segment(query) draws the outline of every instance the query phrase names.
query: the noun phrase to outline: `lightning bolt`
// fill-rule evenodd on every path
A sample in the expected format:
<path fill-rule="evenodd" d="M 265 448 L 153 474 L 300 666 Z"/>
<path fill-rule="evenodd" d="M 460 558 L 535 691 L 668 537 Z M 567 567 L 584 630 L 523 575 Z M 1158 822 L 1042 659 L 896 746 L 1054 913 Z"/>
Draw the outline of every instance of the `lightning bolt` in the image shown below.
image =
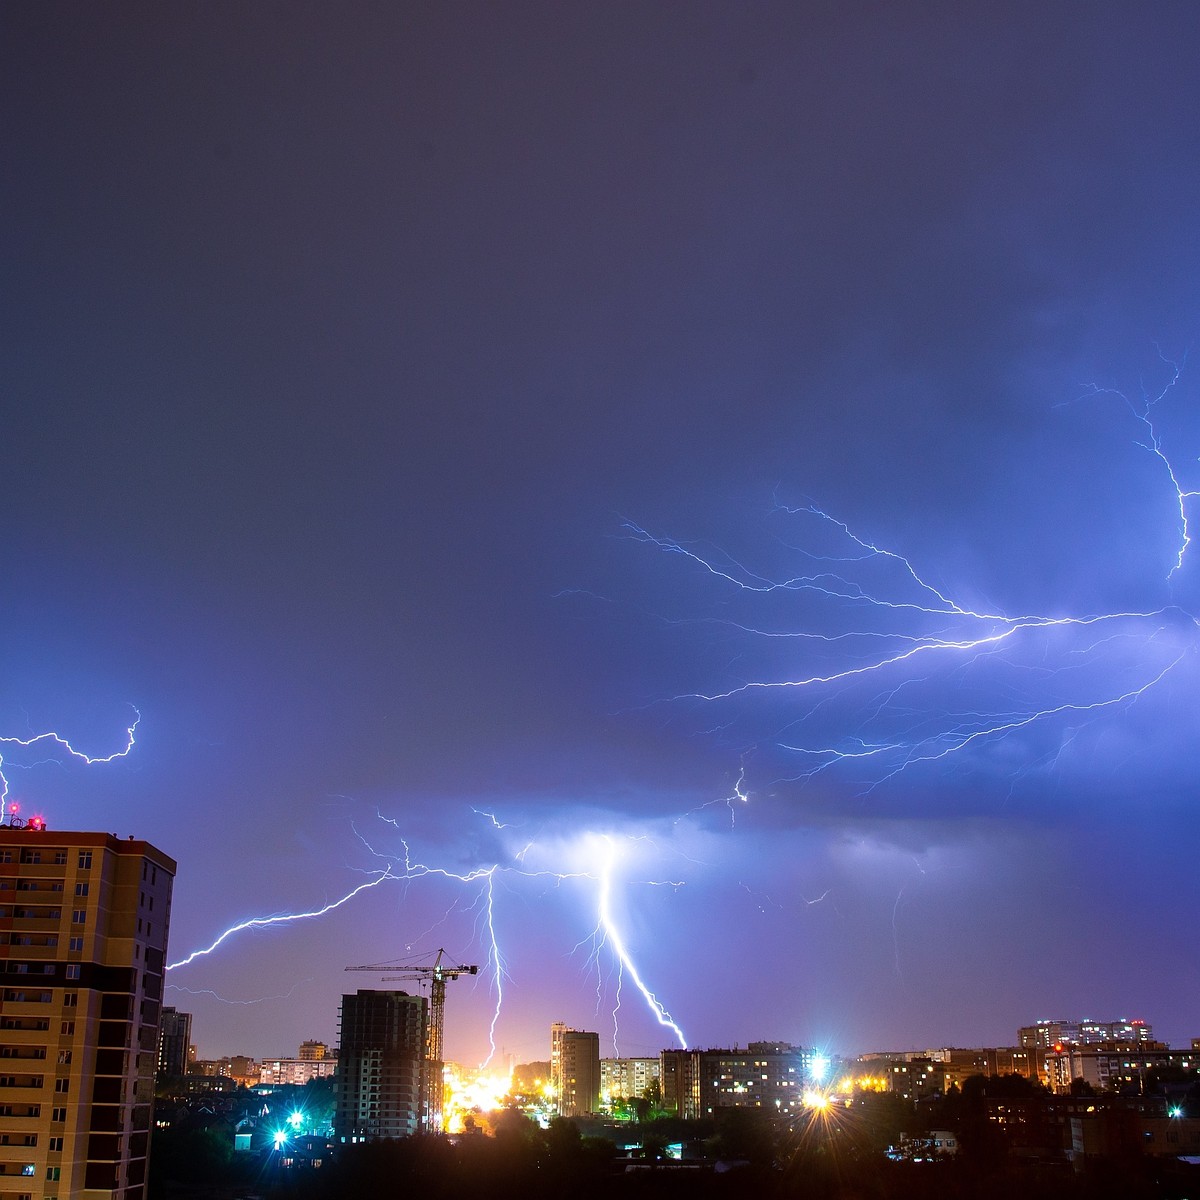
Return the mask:
<path fill-rule="evenodd" d="M 188 966 L 196 960 L 210 955 L 235 935 L 251 930 L 260 930 L 319 918 L 341 907 L 363 892 L 395 878 L 389 871 L 384 870 L 371 879 L 357 886 L 339 898 L 311 911 L 292 913 L 279 913 L 263 917 L 253 917 L 237 923 L 224 931 L 207 946 L 196 950 L 176 962 L 167 964 L 167 970 L 177 970 Z"/>
<path fill-rule="evenodd" d="M 90 755 L 79 749 L 63 735 L 55 731 L 47 731 L 24 738 L 12 736 L 0 736 L 0 747 L 8 746 L 26 749 L 44 747 L 48 753 L 35 761 L 26 763 L 7 763 L 4 752 L 0 749 L 0 801 L 7 801 L 10 791 L 10 783 L 6 773 L 8 769 L 30 770 L 36 767 L 51 764 L 62 764 L 64 758 L 73 759 L 88 765 L 98 765 L 111 763 L 130 754 L 135 744 L 135 732 L 141 719 L 141 713 L 134 707 L 134 720 L 125 728 L 126 737 L 124 746 L 106 755 Z"/>
<path fill-rule="evenodd" d="M 687 1039 L 666 1008 L 644 982 L 628 950 L 625 940 L 618 927 L 611 911 L 612 880 L 614 867 L 615 852 L 611 837 L 605 836 L 601 839 L 606 849 L 601 865 L 599 876 L 598 917 L 606 939 L 616 957 L 623 976 L 627 974 L 642 996 L 659 1025 L 672 1031 L 682 1048 L 687 1048 Z"/>
<path fill-rule="evenodd" d="M 356 836 L 369 854 L 383 864 L 371 877 L 337 898 L 311 910 L 251 917 L 229 926 L 205 946 L 168 965 L 170 971 L 178 971 L 218 951 L 240 935 L 302 921 L 315 920 L 348 903 L 364 891 L 386 884 L 410 885 L 424 879 L 441 879 L 477 889 L 475 938 L 487 947 L 483 975 L 490 980 L 494 1001 L 488 1025 L 489 1053 L 482 1066 L 488 1065 L 496 1052 L 496 1035 L 503 1008 L 505 982 L 508 970 L 498 931 L 497 884 L 500 877 L 549 881 L 557 885 L 572 881 L 584 881 L 596 884 L 596 925 L 592 935 L 593 951 L 589 961 L 597 961 L 601 950 L 607 949 L 614 959 L 617 981 L 612 1014 L 615 1041 L 618 1033 L 624 979 L 631 980 L 659 1024 L 671 1030 L 682 1046 L 687 1043 L 678 1024 L 643 979 L 613 912 L 612 897 L 616 847 L 608 835 L 585 836 L 588 858 L 600 866 L 582 870 L 531 870 L 522 864 L 538 842 L 525 843 L 509 863 L 497 862 L 458 872 L 417 859 L 407 838 L 400 838 L 400 854 L 389 854 L 355 828 Z M 476 810 L 496 828 L 506 827 L 492 813 Z M 681 880 L 653 880 L 649 883 L 679 888 Z M 381 821 L 398 828 L 395 820 L 378 814 Z M 598 1002 L 603 1000 L 598 981 Z"/>
<path fill-rule="evenodd" d="M 651 533 L 634 521 L 623 522 L 623 535 L 684 562 L 716 585 L 723 605 L 792 596 L 803 613 L 797 628 L 777 627 L 721 615 L 702 618 L 762 641 L 788 640 L 816 658 L 808 670 L 757 671 L 719 688 L 691 690 L 653 700 L 652 704 L 719 706 L 733 715 L 719 726 L 733 736 L 740 723 L 770 721 L 774 728 L 742 749 L 742 769 L 727 806 L 748 801 L 747 756 L 768 749 L 799 767 L 778 766 L 773 782 L 804 782 L 835 768 L 870 768 L 868 792 L 907 770 L 977 750 L 1035 726 L 1057 724 L 1067 745 L 1081 726 L 1136 704 L 1197 653 L 1200 619 L 1175 603 L 1099 612 L 1007 612 L 964 602 L 924 573 L 908 557 L 861 534 L 814 503 L 791 507 L 776 500 L 772 511 L 804 535 L 800 545 L 787 547 L 804 558 L 804 569 L 779 575 L 764 572 L 722 549 Z M 1167 451 L 1156 414 L 1179 379 L 1182 365 L 1165 359 L 1172 376 L 1160 392 L 1131 402 L 1122 394 L 1095 387 L 1086 396 L 1119 395 L 1142 430 L 1135 443 L 1160 463 L 1177 511 L 1178 539 L 1166 578 L 1171 583 L 1183 568 L 1193 540 L 1188 509 L 1200 490 L 1186 486 Z M 957 708 L 944 703 L 974 689 L 980 691 L 979 703 Z M 932 701 L 925 694 L 948 679 L 954 684 Z M 772 697 L 789 706 L 782 715 Z M 818 731 L 831 725 L 833 737 Z"/>

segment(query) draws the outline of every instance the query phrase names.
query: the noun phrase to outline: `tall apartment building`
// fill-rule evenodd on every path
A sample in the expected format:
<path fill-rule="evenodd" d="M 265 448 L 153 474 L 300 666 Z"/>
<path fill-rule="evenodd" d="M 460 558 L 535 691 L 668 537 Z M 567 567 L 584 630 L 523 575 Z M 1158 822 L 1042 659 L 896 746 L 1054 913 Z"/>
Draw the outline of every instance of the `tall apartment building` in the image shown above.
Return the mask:
<path fill-rule="evenodd" d="M 0 1076 L 0 1197 L 141 1200 L 145 1193 L 155 1072 L 158 1060 L 160 1011 L 175 861 L 145 841 L 89 832 L 50 832 L 41 827 L 0 826 Z"/>
<path fill-rule="evenodd" d="M 428 1000 L 402 991 L 360 989 L 357 993 L 343 995 L 340 1014 L 340 1041 L 337 1060 L 334 1139 L 343 1143 L 412 1136 L 421 1129 Z"/>
<path fill-rule="evenodd" d="M 163 1006 L 161 1013 L 159 1040 L 158 1074 L 163 1077 L 179 1077 L 187 1073 L 190 1056 L 191 1040 L 192 1014 L 179 1011 L 171 1006 Z"/>
<path fill-rule="evenodd" d="M 598 1111 L 600 1100 L 600 1062 L 598 1033 L 574 1030 L 559 1021 L 551 1026 L 551 1084 L 556 1100 L 558 1114 L 565 1117 L 583 1116 Z"/>

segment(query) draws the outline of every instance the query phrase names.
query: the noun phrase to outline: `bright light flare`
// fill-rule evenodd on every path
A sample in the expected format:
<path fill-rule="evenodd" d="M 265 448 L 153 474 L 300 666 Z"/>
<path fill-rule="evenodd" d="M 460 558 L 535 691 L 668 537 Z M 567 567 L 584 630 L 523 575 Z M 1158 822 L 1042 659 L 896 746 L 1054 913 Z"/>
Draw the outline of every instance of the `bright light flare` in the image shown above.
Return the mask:
<path fill-rule="evenodd" d="M 447 1065 L 445 1076 L 445 1096 L 443 1109 L 445 1132 L 458 1133 L 465 1129 L 467 1116 L 485 1115 L 504 1109 L 512 1088 L 512 1073 L 506 1074 L 484 1070 L 469 1072 Z"/>

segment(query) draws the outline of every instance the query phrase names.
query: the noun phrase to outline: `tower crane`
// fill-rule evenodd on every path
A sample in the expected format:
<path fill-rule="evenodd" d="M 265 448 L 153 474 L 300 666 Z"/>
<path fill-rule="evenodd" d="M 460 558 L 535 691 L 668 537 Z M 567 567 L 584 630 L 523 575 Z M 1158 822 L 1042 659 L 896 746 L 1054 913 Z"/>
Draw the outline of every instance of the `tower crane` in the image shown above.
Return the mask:
<path fill-rule="evenodd" d="M 433 965 L 415 965 L 384 963 L 347 967 L 346 970 L 365 971 L 382 974 L 384 982 L 413 980 L 430 983 L 430 1009 L 426 1032 L 425 1050 L 421 1080 L 420 1112 L 426 1132 L 438 1133 L 442 1131 L 444 1076 L 443 1041 L 446 980 L 479 973 L 479 965 L 448 965 L 443 963 L 444 949 L 439 948 Z M 398 974 L 385 974 L 394 971 Z"/>

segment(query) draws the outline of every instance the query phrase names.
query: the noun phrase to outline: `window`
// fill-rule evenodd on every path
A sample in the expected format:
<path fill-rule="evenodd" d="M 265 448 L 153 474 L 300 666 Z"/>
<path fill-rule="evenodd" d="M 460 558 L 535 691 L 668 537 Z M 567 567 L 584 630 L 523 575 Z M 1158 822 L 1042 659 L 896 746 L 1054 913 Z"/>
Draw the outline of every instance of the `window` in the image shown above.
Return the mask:
<path fill-rule="evenodd" d="M 29 1163 L 22 1165 L 21 1174 L 24 1176 L 31 1176 L 35 1174 L 35 1164 Z"/>
<path fill-rule="evenodd" d="M 67 1111 L 66 1107 L 56 1107 L 52 1109 L 52 1122 L 60 1123 L 66 1121 Z"/>
<path fill-rule="evenodd" d="M 73 1021 L 63 1021 L 61 1025 L 61 1034 L 66 1035 L 73 1035 L 75 1030 L 75 1022 Z"/>
<path fill-rule="evenodd" d="M 13 863 L 13 852 L 9 849 L 0 850 L 0 863 Z"/>
<path fill-rule="evenodd" d="M 72 1060 L 72 1051 L 68 1049 L 66 1050 L 60 1050 L 58 1054 L 58 1062 L 61 1064 L 70 1064 Z"/>
<path fill-rule="evenodd" d="M 83 951 L 83 942 L 84 940 L 82 936 L 72 936 L 69 940 L 69 949 L 72 951 Z"/>
<path fill-rule="evenodd" d="M 89 886 L 87 882 L 81 882 L 76 884 L 75 889 L 75 895 L 79 897 L 86 897 L 89 893 Z"/>
<path fill-rule="evenodd" d="M 48 1144 L 49 1150 L 53 1152 L 62 1152 L 64 1140 L 62 1136 L 54 1136 L 49 1139 Z"/>
<path fill-rule="evenodd" d="M 78 1002 L 78 993 L 74 992 L 68 992 L 64 994 L 63 1003 L 63 1008 L 76 1007 Z"/>
<path fill-rule="evenodd" d="M 80 977 L 81 965 L 77 963 L 71 963 L 66 966 L 65 978 L 69 980 L 78 980 Z"/>
<path fill-rule="evenodd" d="M 20 863 L 39 864 L 41 861 L 41 851 L 25 848 L 20 851 Z"/>
<path fill-rule="evenodd" d="M 92 850 L 81 850 L 78 855 L 78 867 L 81 869 L 90 869 L 92 865 Z"/>
<path fill-rule="evenodd" d="M 47 1167 L 47 1179 L 54 1181 L 58 1181 L 60 1178 L 60 1174 L 61 1168 L 57 1166 Z"/>
<path fill-rule="evenodd" d="M 53 861 L 55 865 L 66 865 L 68 856 L 65 849 L 55 850 Z"/>
<path fill-rule="evenodd" d="M 62 1077 L 64 1078 L 57 1078 L 55 1082 L 55 1091 L 58 1093 L 67 1093 L 69 1089 L 70 1078 Z"/>
<path fill-rule="evenodd" d="M 84 924 L 86 921 L 86 909 L 76 909 L 72 911 L 72 923 L 77 924 Z"/>

